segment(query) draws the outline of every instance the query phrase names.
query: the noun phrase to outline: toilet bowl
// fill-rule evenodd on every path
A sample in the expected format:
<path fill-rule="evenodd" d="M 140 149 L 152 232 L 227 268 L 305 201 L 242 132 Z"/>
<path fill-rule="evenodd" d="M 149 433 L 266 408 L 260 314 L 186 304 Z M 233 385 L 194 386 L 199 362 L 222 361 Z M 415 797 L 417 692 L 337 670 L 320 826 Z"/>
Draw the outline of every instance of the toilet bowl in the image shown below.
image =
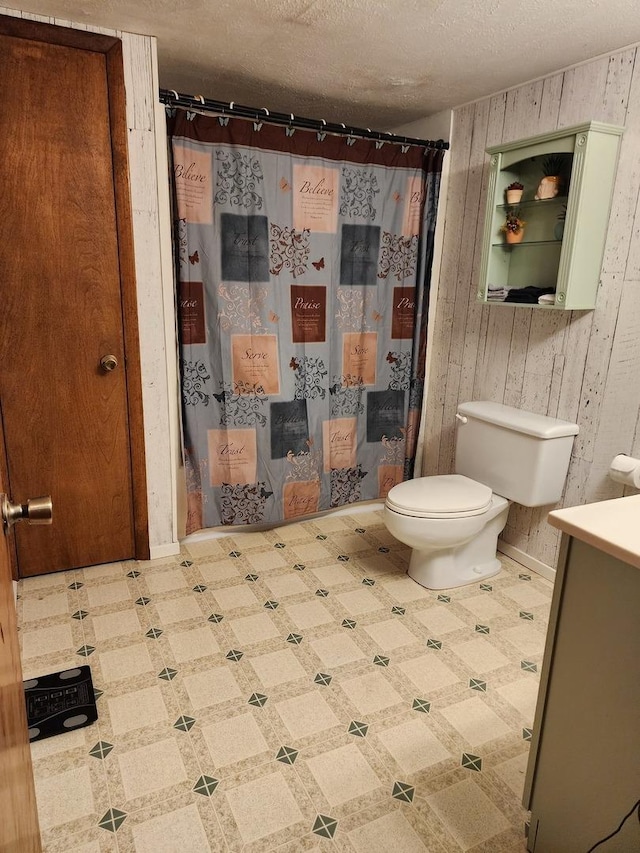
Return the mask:
<path fill-rule="evenodd" d="M 496 554 L 498 536 L 505 527 L 511 501 L 530 507 L 556 503 L 560 499 L 566 478 L 574 438 L 578 431 L 576 424 L 487 401 L 478 401 L 459 405 L 456 415 L 457 435 L 454 474 L 416 478 L 394 486 L 387 495 L 383 517 L 385 525 L 393 536 L 412 548 L 408 575 L 425 587 L 436 590 L 452 588 L 480 581 L 496 574 L 501 568 Z"/>

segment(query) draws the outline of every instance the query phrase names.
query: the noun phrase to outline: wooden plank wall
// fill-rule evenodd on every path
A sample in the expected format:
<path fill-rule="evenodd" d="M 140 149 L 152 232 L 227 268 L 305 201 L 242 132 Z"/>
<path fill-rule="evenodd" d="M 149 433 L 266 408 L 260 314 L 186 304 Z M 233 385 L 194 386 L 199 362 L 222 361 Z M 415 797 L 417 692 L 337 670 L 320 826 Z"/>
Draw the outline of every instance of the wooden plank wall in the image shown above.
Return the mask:
<path fill-rule="evenodd" d="M 618 452 L 640 456 L 640 164 L 640 59 L 637 48 L 631 48 L 454 110 L 449 183 L 445 215 L 442 262 L 433 330 L 433 354 L 429 377 L 423 474 L 447 473 L 453 471 L 455 407 L 462 401 L 486 399 L 577 422 L 579 427 L 561 507 L 623 496 L 625 489 L 607 478 L 609 462 Z M 589 312 L 548 312 L 508 306 L 490 307 L 475 303 L 488 177 L 487 146 L 592 120 L 625 126 L 596 310 Z M 531 509 L 513 505 L 503 536 L 504 541 L 553 568 L 557 561 L 560 534 L 545 522 L 550 507 Z"/>

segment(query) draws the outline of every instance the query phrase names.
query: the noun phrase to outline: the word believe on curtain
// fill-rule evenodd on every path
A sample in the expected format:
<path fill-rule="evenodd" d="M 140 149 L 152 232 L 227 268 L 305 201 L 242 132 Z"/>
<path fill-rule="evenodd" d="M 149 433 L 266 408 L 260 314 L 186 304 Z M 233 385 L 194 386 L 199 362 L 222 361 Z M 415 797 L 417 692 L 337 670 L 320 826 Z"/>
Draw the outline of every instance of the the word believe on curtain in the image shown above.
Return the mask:
<path fill-rule="evenodd" d="M 174 109 L 167 112 L 173 162 L 184 447 L 188 496 L 187 533 L 208 526 L 279 522 L 357 501 L 384 497 L 393 485 L 412 475 L 423 390 L 428 286 L 443 151 L 313 132 Z"/>

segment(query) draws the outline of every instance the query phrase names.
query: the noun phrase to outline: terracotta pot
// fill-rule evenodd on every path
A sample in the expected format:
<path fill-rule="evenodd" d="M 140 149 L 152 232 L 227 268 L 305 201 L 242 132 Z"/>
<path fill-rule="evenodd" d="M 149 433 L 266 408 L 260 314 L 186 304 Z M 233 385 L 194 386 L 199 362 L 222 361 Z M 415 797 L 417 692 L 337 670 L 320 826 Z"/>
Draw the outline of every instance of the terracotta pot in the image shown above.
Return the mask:
<path fill-rule="evenodd" d="M 523 240 L 524 234 L 524 229 L 522 228 L 517 232 L 507 231 L 505 232 L 506 242 L 509 244 L 515 244 L 519 243 Z"/>
<path fill-rule="evenodd" d="M 523 190 L 515 189 L 511 190 L 506 190 L 506 200 L 508 204 L 516 204 L 520 202 L 523 194 Z"/>

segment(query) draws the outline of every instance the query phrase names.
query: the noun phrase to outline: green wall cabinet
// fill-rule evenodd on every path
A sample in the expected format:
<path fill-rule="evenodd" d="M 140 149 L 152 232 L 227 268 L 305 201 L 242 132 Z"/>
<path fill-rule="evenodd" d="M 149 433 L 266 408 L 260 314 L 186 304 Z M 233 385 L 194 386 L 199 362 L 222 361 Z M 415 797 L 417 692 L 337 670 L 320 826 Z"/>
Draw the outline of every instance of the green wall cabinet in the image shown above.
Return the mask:
<path fill-rule="evenodd" d="M 622 128 L 596 122 L 590 122 L 534 137 L 487 148 L 491 160 L 481 266 L 477 297 L 481 303 L 567 310 L 594 309 L 606 238 Z M 510 244 L 502 229 L 509 213 L 524 221 L 520 242 Z M 529 287 L 547 289 L 546 303 L 530 302 L 515 301 L 535 291 L 511 292 Z M 516 182 L 524 186 L 521 201 L 507 204 L 507 187 Z M 545 172 L 555 177 L 541 185 Z"/>

